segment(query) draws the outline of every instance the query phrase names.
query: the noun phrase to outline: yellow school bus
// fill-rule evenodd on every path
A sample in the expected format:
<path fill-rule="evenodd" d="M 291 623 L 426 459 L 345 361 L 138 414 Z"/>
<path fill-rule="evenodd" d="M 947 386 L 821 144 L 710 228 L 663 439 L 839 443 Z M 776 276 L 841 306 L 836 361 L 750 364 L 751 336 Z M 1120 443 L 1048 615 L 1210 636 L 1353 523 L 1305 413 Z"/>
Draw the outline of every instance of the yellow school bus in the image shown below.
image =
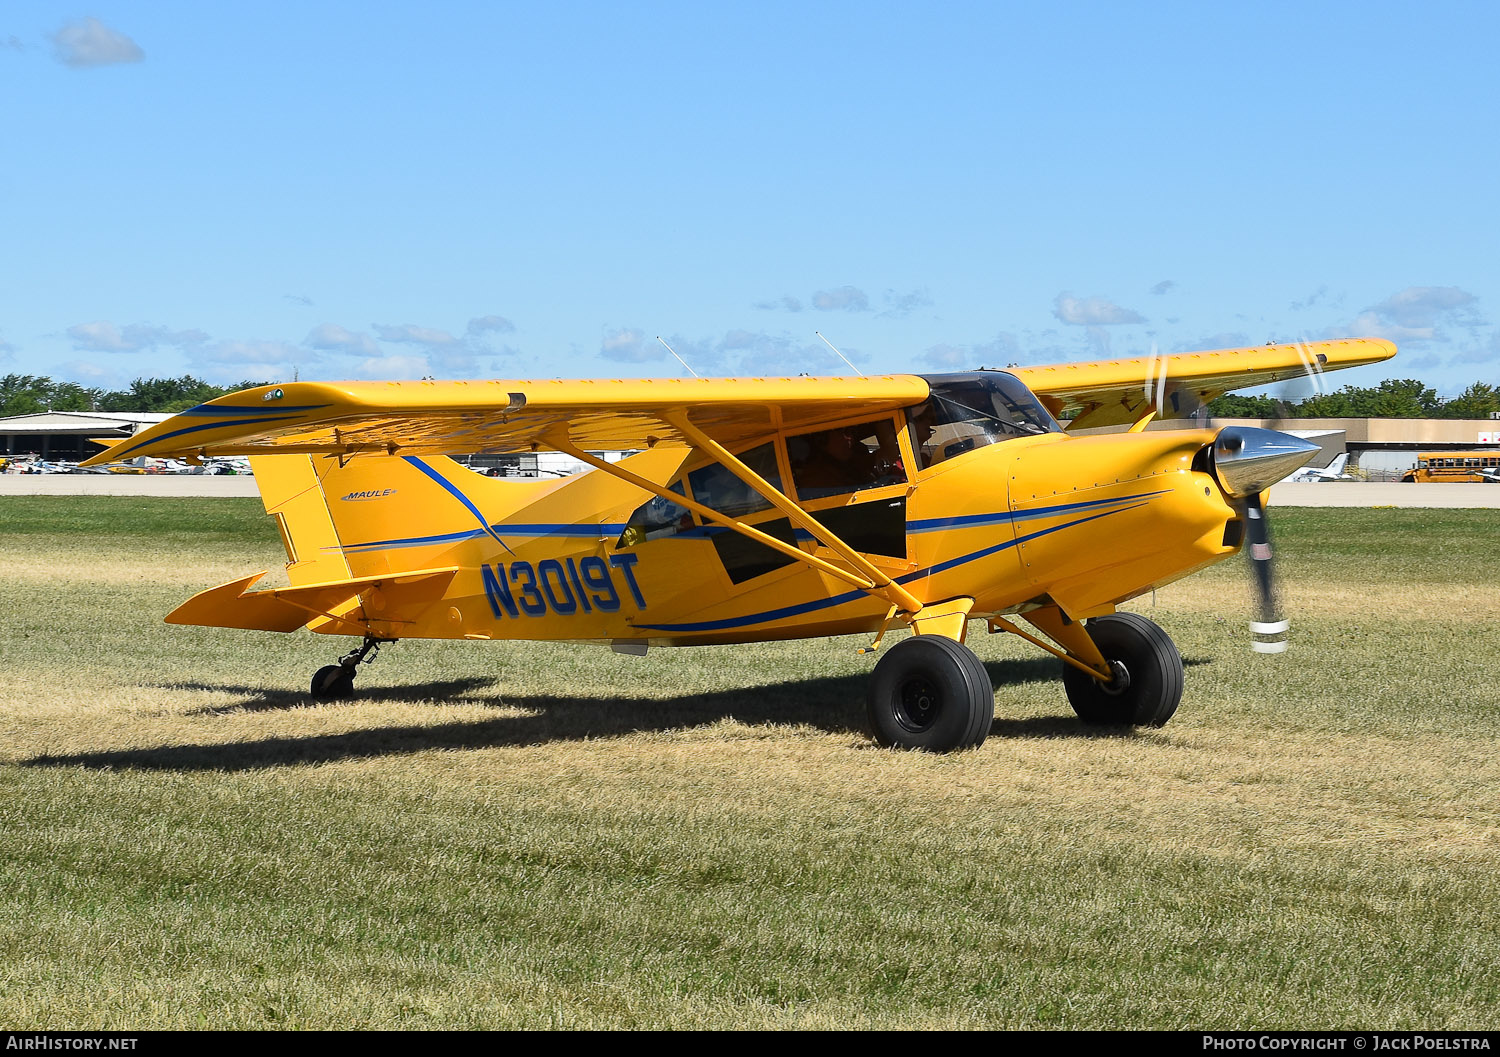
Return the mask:
<path fill-rule="evenodd" d="M 1477 482 L 1500 483 L 1500 450 L 1490 450 L 1434 452 L 1419 453 L 1417 465 L 1403 474 L 1401 481 L 1411 483 L 1452 482 Z"/>

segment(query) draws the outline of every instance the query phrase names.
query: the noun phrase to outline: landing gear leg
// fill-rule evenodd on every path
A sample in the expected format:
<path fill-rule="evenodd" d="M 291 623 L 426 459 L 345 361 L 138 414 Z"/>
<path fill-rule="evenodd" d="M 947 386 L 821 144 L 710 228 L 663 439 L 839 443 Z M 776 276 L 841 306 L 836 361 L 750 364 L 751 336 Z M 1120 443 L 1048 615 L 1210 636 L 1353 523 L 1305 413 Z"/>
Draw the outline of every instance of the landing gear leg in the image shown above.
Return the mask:
<path fill-rule="evenodd" d="M 366 636 L 360 646 L 341 657 L 337 664 L 324 666 L 317 671 L 312 678 L 310 691 L 313 698 L 319 700 L 347 699 L 353 695 L 353 686 L 357 665 L 375 657 L 381 644 L 396 641 Z"/>
<path fill-rule="evenodd" d="M 1131 612 L 1121 612 L 1091 620 L 1087 626 L 1089 634 L 1115 674 L 1108 684 L 1067 665 L 1062 672 L 1065 691 L 1076 713 L 1085 724 L 1100 726 L 1163 726 L 1176 711 L 1184 688 L 1184 666 L 1178 651 L 1163 629 L 1146 618 Z"/>

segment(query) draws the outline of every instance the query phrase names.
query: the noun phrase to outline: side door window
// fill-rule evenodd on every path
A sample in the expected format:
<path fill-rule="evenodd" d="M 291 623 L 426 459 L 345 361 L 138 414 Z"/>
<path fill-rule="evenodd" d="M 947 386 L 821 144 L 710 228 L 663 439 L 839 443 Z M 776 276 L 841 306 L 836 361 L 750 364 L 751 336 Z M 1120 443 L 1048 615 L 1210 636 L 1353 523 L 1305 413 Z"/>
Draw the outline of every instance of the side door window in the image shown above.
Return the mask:
<path fill-rule="evenodd" d="M 804 502 L 873 488 L 906 483 L 907 475 L 901 459 L 894 419 L 885 418 L 876 421 L 792 436 L 787 439 L 789 464 L 799 499 Z"/>

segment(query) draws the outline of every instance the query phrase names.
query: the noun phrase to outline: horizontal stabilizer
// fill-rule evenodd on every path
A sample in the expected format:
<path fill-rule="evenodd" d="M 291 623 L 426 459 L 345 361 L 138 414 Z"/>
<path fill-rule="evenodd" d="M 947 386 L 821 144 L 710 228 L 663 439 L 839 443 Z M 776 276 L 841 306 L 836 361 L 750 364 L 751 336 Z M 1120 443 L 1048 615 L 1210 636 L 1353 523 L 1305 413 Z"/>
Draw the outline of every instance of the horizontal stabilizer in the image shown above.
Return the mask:
<path fill-rule="evenodd" d="M 250 588 L 266 574 L 262 572 L 204 591 L 189 599 L 166 617 L 168 623 L 203 626 L 291 632 L 318 618 L 334 614 L 337 609 L 358 596 L 379 590 L 381 620 L 393 620 L 403 605 L 424 604 L 440 596 L 457 571 L 457 567 L 389 573 L 331 582 L 251 592 Z"/>

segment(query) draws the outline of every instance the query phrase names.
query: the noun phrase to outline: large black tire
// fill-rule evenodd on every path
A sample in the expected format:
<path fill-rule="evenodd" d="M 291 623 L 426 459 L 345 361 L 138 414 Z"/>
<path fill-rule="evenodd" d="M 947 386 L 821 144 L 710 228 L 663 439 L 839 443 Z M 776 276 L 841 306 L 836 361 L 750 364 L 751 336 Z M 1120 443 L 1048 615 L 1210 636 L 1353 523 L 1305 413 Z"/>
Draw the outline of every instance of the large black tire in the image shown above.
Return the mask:
<path fill-rule="evenodd" d="M 313 699 L 324 700 L 346 699 L 353 696 L 354 668 L 341 665 L 328 665 L 319 669 L 312 678 L 310 692 Z"/>
<path fill-rule="evenodd" d="M 988 673 L 976 655 L 961 643 L 938 635 L 916 636 L 898 642 L 879 661 L 872 674 L 868 695 L 868 716 L 874 739 L 882 746 L 942 752 L 980 746 L 988 735 L 994 717 L 994 696 Z"/>
<path fill-rule="evenodd" d="M 1063 682 L 1071 705 L 1085 724 L 1105 726 L 1163 726 L 1177 710 L 1183 690 L 1184 670 L 1180 654 L 1167 634 L 1157 624 L 1135 613 L 1121 612 L 1090 620 L 1086 626 L 1090 636 L 1117 673 L 1115 683 L 1105 684 L 1070 665 L 1064 665 Z"/>

